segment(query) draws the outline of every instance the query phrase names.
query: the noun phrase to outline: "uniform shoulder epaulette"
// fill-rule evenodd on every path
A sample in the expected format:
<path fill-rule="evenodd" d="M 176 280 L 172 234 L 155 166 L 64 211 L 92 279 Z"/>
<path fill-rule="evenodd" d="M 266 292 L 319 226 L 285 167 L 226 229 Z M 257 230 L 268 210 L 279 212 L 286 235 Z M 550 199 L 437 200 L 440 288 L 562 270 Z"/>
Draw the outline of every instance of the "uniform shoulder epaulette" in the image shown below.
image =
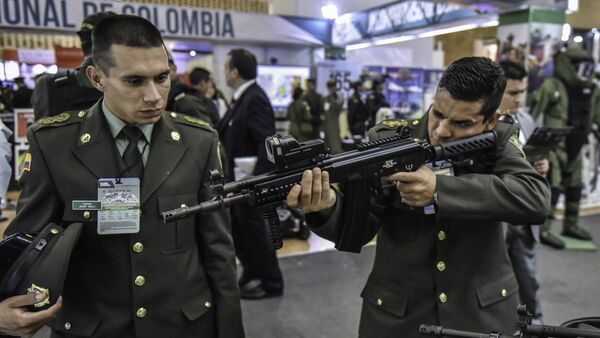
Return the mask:
<path fill-rule="evenodd" d="M 404 119 L 389 119 L 391 120 L 386 120 L 375 126 L 374 128 L 379 129 L 395 129 L 399 127 L 408 126 L 414 126 L 412 127 L 419 125 L 420 121 L 421 120 L 415 120 L 411 121 Z"/>
<path fill-rule="evenodd" d="M 45 127 L 57 127 L 79 122 L 87 115 L 86 111 L 80 110 L 82 111 L 72 111 L 66 112 L 53 116 L 42 118 L 35 122 L 31 127 L 33 131 L 41 129 Z"/>
<path fill-rule="evenodd" d="M 174 112 L 168 112 L 169 116 L 176 122 L 183 124 L 192 126 L 207 130 L 213 132 L 215 131 L 208 122 L 202 120 L 198 118 L 187 115 Z"/>
<path fill-rule="evenodd" d="M 516 121 L 513 115 L 508 113 L 504 113 L 497 119 L 500 121 L 512 124 Z"/>

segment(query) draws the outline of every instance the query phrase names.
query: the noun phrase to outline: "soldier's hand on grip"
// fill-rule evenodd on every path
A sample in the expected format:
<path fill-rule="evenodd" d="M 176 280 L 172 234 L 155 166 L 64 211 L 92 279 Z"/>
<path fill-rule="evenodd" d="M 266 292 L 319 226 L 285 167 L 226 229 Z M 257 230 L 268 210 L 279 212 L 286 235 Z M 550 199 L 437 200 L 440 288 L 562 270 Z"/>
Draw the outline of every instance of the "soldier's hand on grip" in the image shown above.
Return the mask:
<path fill-rule="evenodd" d="M 430 205 L 434 202 L 434 194 L 436 190 L 436 174 L 426 166 L 422 165 L 416 172 L 399 172 L 386 177 L 387 180 L 396 182 L 396 187 L 400 194 L 402 202 L 412 207 L 422 207 Z"/>
<path fill-rule="evenodd" d="M 306 170 L 303 174 L 300 185 L 294 185 L 288 194 L 286 201 L 289 206 L 293 208 L 298 208 L 302 210 L 306 213 L 315 212 L 330 208 L 334 206 L 336 201 L 336 195 L 334 190 L 330 188 L 329 176 L 328 172 L 323 171 L 319 168 L 314 168 L 311 170 Z"/>

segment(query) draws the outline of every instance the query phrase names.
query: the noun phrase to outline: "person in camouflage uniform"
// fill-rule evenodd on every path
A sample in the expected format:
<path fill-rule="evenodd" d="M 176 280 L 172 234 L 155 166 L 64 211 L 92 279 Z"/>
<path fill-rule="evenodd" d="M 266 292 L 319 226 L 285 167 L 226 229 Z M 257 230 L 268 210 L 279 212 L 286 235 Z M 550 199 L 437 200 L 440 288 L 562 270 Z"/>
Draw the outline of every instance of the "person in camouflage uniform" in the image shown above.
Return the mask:
<path fill-rule="evenodd" d="M 591 130 L 592 123 L 598 124 L 600 120 L 600 93 L 591 78 L 593 67 L 593 60 L 582 48 L 570 48 L 556 55 L 554 72 L 553 76 L 545 80 L 537 92 L 531 114 L 536 119 L 543 113 L 543 125 L 549 127 L 561 127 L 570 126 L 574 128 L 567 138 L 549 157 L 551 168 L 550 174 L 548 178 L 552 187 L 552 208 L 548 218 L 542 226 L 540 237 L 541 242 L 559 249 L 564 248 L 565 244 L 562 240 L 550 232 L 551 223 L 558 199 L 561 193 L 565 193 L 565 214 L 562 235 L 583 240 L 591 240 L 590 234 L 579 226 L 578 222 L 582 189 L 582 159 L 581 150 Z"/>

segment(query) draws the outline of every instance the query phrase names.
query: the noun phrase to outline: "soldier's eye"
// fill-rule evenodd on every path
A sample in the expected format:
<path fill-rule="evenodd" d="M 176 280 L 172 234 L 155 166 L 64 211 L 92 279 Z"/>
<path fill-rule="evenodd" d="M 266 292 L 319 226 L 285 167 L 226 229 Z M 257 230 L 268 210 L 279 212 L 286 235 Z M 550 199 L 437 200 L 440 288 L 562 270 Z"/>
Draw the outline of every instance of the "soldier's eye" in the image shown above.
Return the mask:
<path fill-rule="evenodd" d="M 133 86 L 137 86 L 141 85 L 142 81 L 141 79 L 135 78 L 129 78 L 125 80 L 126 83 Z"/>

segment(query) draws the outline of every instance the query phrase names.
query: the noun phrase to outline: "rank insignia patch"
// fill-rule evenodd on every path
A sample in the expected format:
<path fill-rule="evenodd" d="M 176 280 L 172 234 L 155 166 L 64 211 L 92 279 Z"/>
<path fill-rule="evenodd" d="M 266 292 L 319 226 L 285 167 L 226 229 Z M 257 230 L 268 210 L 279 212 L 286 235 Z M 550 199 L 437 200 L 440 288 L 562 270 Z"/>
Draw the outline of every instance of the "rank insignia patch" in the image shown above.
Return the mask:
<path fill-rule="evenodd" d="M 31 166 L 31 162 L 32 158 L 30 153 L 26 153 L 25 155 L 23 167 L 23 171 L 30 171 Z"/>

